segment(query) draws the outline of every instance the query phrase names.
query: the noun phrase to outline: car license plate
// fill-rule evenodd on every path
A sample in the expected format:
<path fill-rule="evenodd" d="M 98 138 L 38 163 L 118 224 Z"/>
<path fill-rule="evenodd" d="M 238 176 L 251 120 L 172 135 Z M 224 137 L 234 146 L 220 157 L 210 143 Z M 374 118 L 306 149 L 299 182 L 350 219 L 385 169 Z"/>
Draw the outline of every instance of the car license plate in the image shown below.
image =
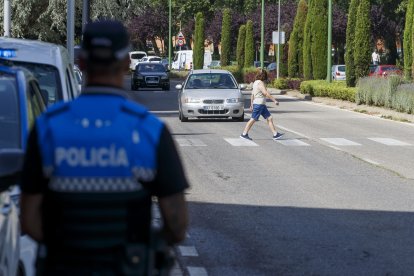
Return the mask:
<path fill-rule="evenodd" d="M 148 84 L 158 84 L 158 79 L 154 78 L 148 78 L 147 81 Z"/>
<path fill-rule="evenodd" d="M 224 110 L 224 106 L 204 106 L 204 110 Z"/>

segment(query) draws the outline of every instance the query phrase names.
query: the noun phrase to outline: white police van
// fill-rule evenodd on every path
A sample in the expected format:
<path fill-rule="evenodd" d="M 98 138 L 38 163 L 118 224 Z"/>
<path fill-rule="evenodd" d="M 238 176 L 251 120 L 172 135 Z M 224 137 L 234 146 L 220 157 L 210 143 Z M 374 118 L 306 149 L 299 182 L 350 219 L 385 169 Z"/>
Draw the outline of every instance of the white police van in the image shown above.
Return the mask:
<path fill-rule="evenodd" d="M 48 104 L 52 104 L 58 101 L 66 101 L 74 99 L 80 92 L 78 88 L 78 84 L 74 75 L 73 69 L 73 65 L 69 63 L 68 51 L 63 46 L 34 40 L 19 39 L 0 37 L 0 65 L 24 67 L 33 73 L 37 80 L 43 93 L 47 92 L 48 100 Z"/>

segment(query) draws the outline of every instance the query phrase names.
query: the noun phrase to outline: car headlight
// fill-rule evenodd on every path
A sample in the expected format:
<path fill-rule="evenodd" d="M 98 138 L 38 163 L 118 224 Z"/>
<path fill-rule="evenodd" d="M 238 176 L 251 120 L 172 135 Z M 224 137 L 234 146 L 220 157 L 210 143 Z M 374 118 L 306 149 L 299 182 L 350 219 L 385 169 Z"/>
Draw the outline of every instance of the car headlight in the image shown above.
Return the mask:
<path fill-rule="evenodd" d="M 201 103 L 201 99 L 193 98 L 186 97 L 184 100 L 185 103 Z"/>
<path fill-rule="evenodd" d="M 229 98 L 231 99 L 226 99 L 226 102 L 229 103 L 238 103 L 242 102 L 242 99 L 240 98 Z"/>
<path fill-rule="evenodd" d="M 136 78 L 140 80 L 143 80 L 145 78 L 141 75 L 136 75 Z"/>

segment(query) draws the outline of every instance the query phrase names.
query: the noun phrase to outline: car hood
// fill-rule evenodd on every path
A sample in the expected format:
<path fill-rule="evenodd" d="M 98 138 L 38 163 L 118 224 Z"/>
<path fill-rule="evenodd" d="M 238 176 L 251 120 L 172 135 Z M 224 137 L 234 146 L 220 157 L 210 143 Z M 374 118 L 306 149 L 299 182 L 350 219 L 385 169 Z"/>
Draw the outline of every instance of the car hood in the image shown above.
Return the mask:
<path fill-rule="evenodd" d="M 204 98 L 215 99 L 239 98 L 243 96 L 242 95 L 239 89 L 186 89 L 185 91 L 184 89 L 184 94 L 188 97 L 204 99 Z"/>

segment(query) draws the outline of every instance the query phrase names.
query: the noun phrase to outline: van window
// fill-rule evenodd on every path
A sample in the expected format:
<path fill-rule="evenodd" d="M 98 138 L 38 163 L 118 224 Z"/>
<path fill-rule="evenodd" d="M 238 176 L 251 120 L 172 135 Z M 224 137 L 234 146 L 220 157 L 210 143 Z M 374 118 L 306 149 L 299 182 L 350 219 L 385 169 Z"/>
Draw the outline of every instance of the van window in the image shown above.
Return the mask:
<path fill-rule="evenodd" d="M 20 122 L 17 86 L 16 80 L 14 76 L 1 74 L 0 77 L 0 148 L 20 148 Z"/>
<path fill-rule="evenodd" d="M 174 62 L 178 60 L 179 55 L 177 52 L 174 57 L 174 61 L 173 59 Z"/>
<path fill-rule="evenodd" d="M 136 54 L 131 54 L 131 57 L 129 58 L 134 59 L 141 59 L 146 56 L 145 54 L 141 53 L 134 53 Z"/>
<path fill-rule="evenodd" d="M 29 86 L 29 90 L 27 94 L 28 109 L 29 125 L 29 129 L 33 126 L 35 119 L 41 114 L 44 109 L 40 93 L 36 84 L 34 81 L 30 81 Z"/>
<path fill-rule="evenodd" d="M 5 60 L 0 59 L 0 64 L 7 66 L 16 66 L 25 68 L 32 72 L 32 73 L 38 81 L 41 89 L 47 91 L 49 97 L 48 101 L 48 105 L 53 104 L 58 101 L 63 99 L 62 85 L 60 80 L 59 73 L 58 69 L 55 67 L 50 65 L 33 63 Z"/>

